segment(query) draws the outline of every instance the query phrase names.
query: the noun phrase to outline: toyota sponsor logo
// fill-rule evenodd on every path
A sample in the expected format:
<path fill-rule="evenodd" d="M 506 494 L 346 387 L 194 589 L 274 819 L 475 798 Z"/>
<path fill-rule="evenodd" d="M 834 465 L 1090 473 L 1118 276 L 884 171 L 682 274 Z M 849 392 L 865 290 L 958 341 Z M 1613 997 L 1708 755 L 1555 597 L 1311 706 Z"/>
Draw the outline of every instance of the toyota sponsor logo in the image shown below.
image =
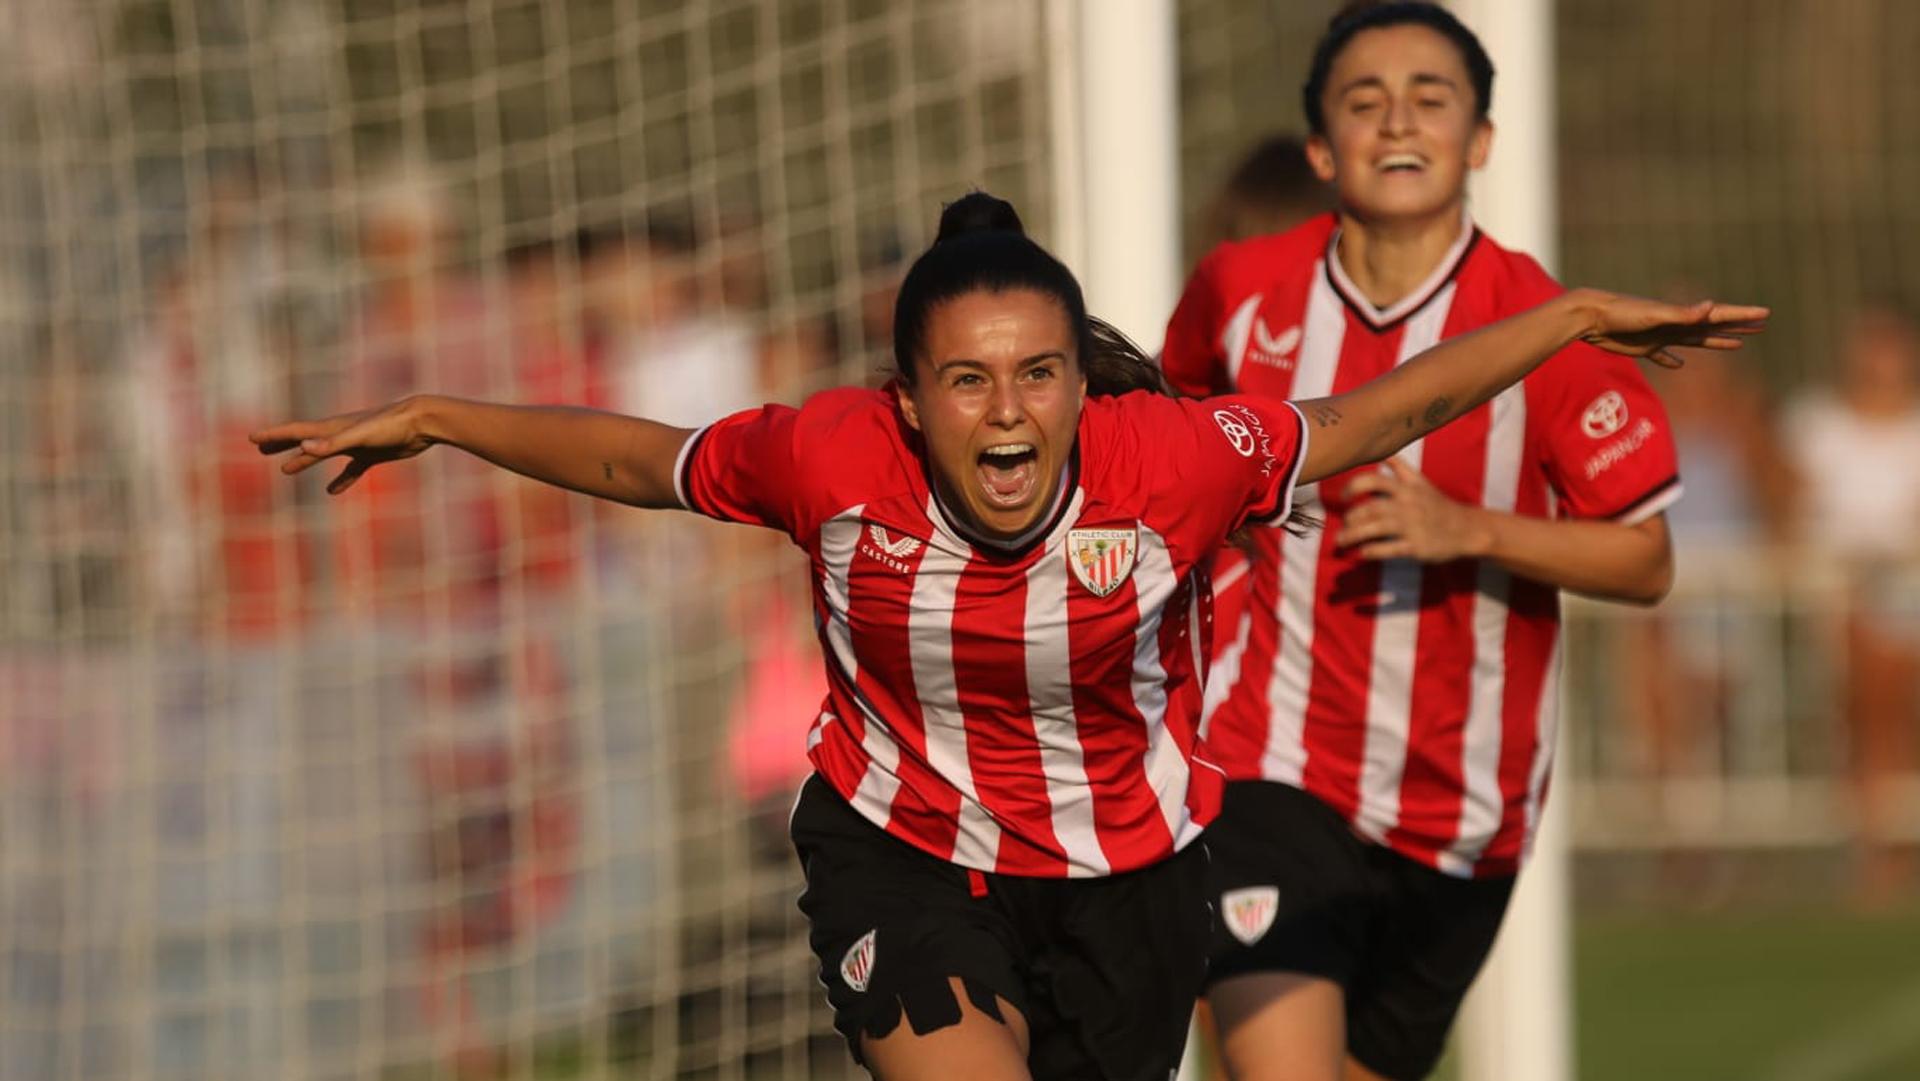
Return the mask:
<path fill-rule="evenodd" d="M 1610 390 L 1595 398 L 1586 408 L 1581 417 L 1582 430 L 1590 439 L 1602 439 L 1612 435 L 1626 426 L 1630 415 L 1623 397 L 1619 392 Z"/>
<path fill-rule="evenodd" d="M 1255 438 L 1247 422 L 1234 412 L 1226 409 L 1220 409 L 1213 412 L 1213 418 L 1231 443 L 1235 451 L 1243 457 L 1252 457 L 1256 446 Z"/>

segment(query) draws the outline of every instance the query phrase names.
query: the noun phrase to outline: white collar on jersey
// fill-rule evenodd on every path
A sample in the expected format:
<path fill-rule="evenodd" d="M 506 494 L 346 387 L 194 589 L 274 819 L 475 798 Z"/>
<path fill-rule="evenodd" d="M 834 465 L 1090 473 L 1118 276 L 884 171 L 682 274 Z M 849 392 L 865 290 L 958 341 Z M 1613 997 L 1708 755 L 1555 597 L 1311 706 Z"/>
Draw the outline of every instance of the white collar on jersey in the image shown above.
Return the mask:
<path fill-rule="evenodd" d="M 1069 488 L 1076 486 L 1073 464 L 1077 451 L 1061 469 L 1056 488 L 1055 499 L 1047 511 L 1026 531 L 1014 538 L 1001 540 L 981 536 L 963 526 L 961 518 L 946 507 L 929 472 L 930 504 L 940 517 L 937 525 L 944 526 L 947 532 L 970 545 L 1003 553 L 1013 553 L 1024 549 L 1045 533 L 1057 525 L 1062 506 L 1069 496 Z"/>
<path fill-rule="evenodd" d="M 1337 255 L 1342 230 L 1337 226 L 1329 239 L 1324 257 L 1329 279 L 1335 288 L 1352 308 L 1376 328 L 1394 324 L 1426 305 L 1457 271 L 1478 232 L 1470 216 L 1463 206 L 1460 233 L 1429 276 L 1398 302 L 1385 309 L 1377 308 L 1352 281 Z"/>

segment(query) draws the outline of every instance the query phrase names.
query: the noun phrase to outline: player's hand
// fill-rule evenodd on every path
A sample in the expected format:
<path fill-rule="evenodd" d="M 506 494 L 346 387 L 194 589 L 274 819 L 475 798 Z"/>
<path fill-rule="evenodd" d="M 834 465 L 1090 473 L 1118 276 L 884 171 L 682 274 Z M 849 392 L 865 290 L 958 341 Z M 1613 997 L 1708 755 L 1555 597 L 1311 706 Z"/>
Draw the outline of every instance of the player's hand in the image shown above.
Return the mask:
<path fill-rule="evenodd" d="M 1771 310 L 1765 307 L 1702 301 L 1688 306 L 1584 288 L 1568 295 L 1587 314 L 1588 326 L 1580 337 L 1588 343 L 1618 354 L 1647 357 L 1666 367 L 1681 367 L 1681 358 L 1668 351 L 1675 346 L 1728 350 L 1741 348 L 1745 338 L 1763 330 Z"/>
<path fill-rule="evenodd" d="M 414 457 L 434 444 L 420 426 L 418 399 L 410 398 L 372 409 L 338 415 L 319 420 L 290 422 L 252 432 L 249 437 L 262 454 L 271 455 L 297 449 L 280 464 L 281 473 L 291 475 L 299 473 L 330 457 L 345 456 L 349 462 L 327 486 L 329 494 L 343 493 L 376 464 Z"/>
<path fill-rule="evenodd" d="M 1361 558 L 1376 560 L 1407 558 L 1433 563 L 1473 556 L 1484 550 L 1487 543 L 1474 510 L 1443 495 L 1416 469 L 1396 458 L 1387 460 L 1380 469 L 1361 474 L 1346 489 L 1354 505 L 1346 514 L 1335 542 Z"/>

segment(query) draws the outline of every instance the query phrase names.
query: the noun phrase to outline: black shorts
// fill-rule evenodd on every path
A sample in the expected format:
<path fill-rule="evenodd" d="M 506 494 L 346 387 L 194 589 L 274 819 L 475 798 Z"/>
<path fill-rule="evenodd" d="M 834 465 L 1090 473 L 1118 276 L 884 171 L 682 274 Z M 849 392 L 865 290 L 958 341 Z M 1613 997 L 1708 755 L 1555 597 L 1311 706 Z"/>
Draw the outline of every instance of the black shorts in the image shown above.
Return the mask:
<path fill-rule="evenodd" d="M 1344 987 L 1348 1052 L 1382 1077 L 1403 1081 L 1428 1076 L 1437 1061 L 1464 994 L 1484 962 L 1504 914 L 1514 880 L 1511 876 L 1476 880 L 1454 878 L 1357 836 L 1340 814 L 1315 797 L 1288 785 L 1254 781 L 1228 785 L 1221 815 L 1207 831 L 1213 894 L 1218 911 L 1208 983 L 1254 972 L 1288 972 L 1323 976 Z"/>
<path fill-rule="evenodd" d="M 861 1036 L 885 1037 L 903 1020 L 920 1035 L 960 1022 L 960 1006 L 949 979 L 957 976 L 976 1008 L 999 1018 L 995 995 L 1019 1009 L 1031 1032 L 1029 1064 L 1036 1078 L 1164 1081 L 1177 1068 L 1204 973 L 1212 917 L 1206 895 L 1206 852 L 1199 843 L 1150 868 L 1103 878 L 1043 879 L 972 872 L 919 850 L 865 820 L 817 776 L 806 782 L 794 812 L 791 831 L 807 882 L 798 904 L 811 923 L 810 940 L 839 1030 L 859 1061 Z"/>

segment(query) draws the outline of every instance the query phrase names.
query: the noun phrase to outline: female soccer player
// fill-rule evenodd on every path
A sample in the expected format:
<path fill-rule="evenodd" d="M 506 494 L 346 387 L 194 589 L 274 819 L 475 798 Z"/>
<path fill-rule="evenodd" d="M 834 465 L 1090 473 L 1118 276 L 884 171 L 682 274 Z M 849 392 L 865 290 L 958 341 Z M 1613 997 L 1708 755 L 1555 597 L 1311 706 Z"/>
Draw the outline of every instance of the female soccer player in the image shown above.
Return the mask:
<path fill-rule="evenodd" d="M 1246 618 L 1227 632 L 1209 696 L 1204 748 L 1231 777 L 1220 819 L 1208 834 L 1220 914 L 1208 992 L 1231 1073 L 1241 1079 L 1419 1078 L 1431 1071 L 1462 997 L 1489 950 L 1545 795 L 1555 724 L 1558 589 L 1649 604 L 1667 591 L 1672 561 L 1662 509 L 1680 494 L 1673 445 L 1664 411 L 1630 360 L 1575 345 L 1487 404 L 1405 449 L 1382 469 L 1330 473 L 1300 501 L 1327 529 L 1305 537 L 1258 529 Z M 1312 398 L 1366 385 L 1416 354 L 1561 293 L 1536 263 L 1481 236 L 1466 214 L 1466 178 L 1489 154 L 1492 66 L 1475 36 L 1439 5 L 1389 2 L 1337 16 L 1318 46 L 1303 93 L 1312 168 L 1337 188 L 1338 210 L 1284 233 L 1220 247 L 1198 267 L 1169 326 L 1162 364 L 1172 383 L 1189 393 L 1229 390 L 1265 399 Z"/>
<path fill-rule="evenodd" d="M 1382 457 L 1490 396 L 1579 337 L 1630 353 L 1690 343 L 1730 349 L 1766 312 L 1704 304 L 1686 308 L 1583 290 L 1442 348 L 1363 388 L 1295 406 L 1233 396 L 1200 403 L 1125 391 L 1159 381 L 1150 363 L 1089 316 L 1069 271 L 1024 235 L 1010 206 L 978 193 L 947 208 L 936 243 L 908 271 L 896 307 L 897 380 L 887 388 L 824 391 L 797 409 L 767 405 L 693 431 L 585 409 L 511 407 L 422 395 L 360 413 L 275 427 L 253 435 L 263 452 L 293 450 L 281 470 L 296 474 L 329 457 L 348 459 L 328 490 L 342 493 L 371 467 L 447 443 L 535 479 L 640 507 L 685 509 L 787 532 L 809 555 L 830 691 L 806 739 L 816 774 L 803 791 L 791 826 L 808 884 L 801 901 L 838 1027 L 855 1055 L 879 1078 L 1165 1077 L 1176 1067 L 1211 928 L 1199 834 L 1217 804 L 1217 774 L 1193 753 L 1205 646 L 1205 585 L 1193 573 L 1236 526 L 1288 517 L 1293 486 Z"/>

